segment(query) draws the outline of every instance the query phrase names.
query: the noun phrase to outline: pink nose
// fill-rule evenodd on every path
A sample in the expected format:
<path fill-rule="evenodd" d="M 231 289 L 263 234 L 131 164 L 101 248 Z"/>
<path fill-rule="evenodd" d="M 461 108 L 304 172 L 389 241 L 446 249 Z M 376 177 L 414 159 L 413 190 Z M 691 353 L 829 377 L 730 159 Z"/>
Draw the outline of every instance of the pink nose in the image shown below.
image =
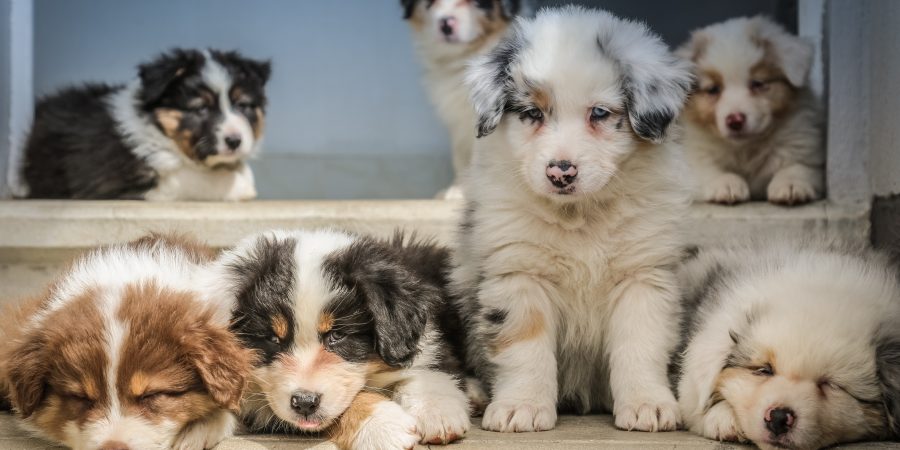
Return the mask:
<path fill-rule="evenodd" d="M 552 160 L 548 165 L 546 171 L 546 176 L 556 188 L 563 188 L 573 183 L 578 174 L 577 167 L 567 160 L 558 161 Z"/>
<path fill-rule="evenodd" d="M 737 131 L 741 131 L 743 128 L 746 121 L 746 117 L 744 113 L 732 113 L 727 116 L 725 120 L 726 125 L 730 130 Z"/>
<path fill-rule="evenodd" d="M 439 23 L 441 32 L 446 36 L 451 36 L 453 33 L 457 23 L 457 19 L 451 16 L 449 17 L 444 17 L 440 19 Z"/>

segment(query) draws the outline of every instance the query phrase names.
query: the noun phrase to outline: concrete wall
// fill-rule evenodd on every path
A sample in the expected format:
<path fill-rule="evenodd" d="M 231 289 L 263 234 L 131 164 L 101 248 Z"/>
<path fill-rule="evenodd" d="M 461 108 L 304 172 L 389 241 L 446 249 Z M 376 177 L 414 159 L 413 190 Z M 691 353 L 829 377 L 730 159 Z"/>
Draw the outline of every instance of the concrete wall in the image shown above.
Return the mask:
<path fill-rule="evenodd" d="M 10 99 L 11 73 L 11 47 L 10 43 L 11 23 L 11 2 L 4 1 L 0 3 L 0 99 Z M 10 115 L 10 104 L 8 100 L 0 100 L 0 199 L 8 196 L 9 192 L 7 181 L 7 170 L 10 152 L 10 135 L 9 131 Z"/>

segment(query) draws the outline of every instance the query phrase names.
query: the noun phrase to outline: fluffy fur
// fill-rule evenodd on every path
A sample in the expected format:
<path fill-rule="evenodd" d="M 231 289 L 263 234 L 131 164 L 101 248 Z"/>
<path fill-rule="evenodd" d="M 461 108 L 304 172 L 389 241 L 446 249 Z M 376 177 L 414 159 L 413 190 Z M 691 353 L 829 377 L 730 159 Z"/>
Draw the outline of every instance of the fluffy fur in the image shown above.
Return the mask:
<path fill-rule="evenodd" d="M 679 399 L 686 425 L 693 431 L 711 439 L 751 441 L 763 448 L 815 449 L 844 442 L 891 437 L 896 440 L 900 426 L 900 273 L 883 255 L 870 250 L 831 244 L 778 241 L 764 245 L 748 245 L 725 251 L 705 251 L 685 265 L 679 274 L 685 285 L 683 352 L 676 354 Z"/>
<path fill-rule="evenodd" d="M 40 101 L 24 151 L 22 172 L 28 198 L 187 200 L 242 200 L 255 198 L 256 192 L 252 173 L 245 161 L 258 152 L 263 131 L 266 100 L 264 86 L 270 75 L 269 63 L 247 59 L 234 52 L 204 51 L 175 49 L 139 66 L 139 79 L 128 85 L 89 84 L 65 89 Z"/>
<path fill-rule="evenodd" d="M 822 197 L 824 192 L 824 152 L 821 133 L 821 112 L 816 100 L 806 84 L 813 56 L 813 47 L 764 17 L 734 19 L 694 31 L 690 39 L 678 52 L 695 63 L 698 82 L 684 114 L 686 151 L 697 176 L 696 198 L 702 201 L 731 204 L 754 200 L 767 200 L 779 204 L 791 205 L 805 203 Z"/>
<path fill-rule="evenodd" d="M 219 312 L 212 299 L 191 286 L 200 265 L 212 258 L 208 251 L 196 244 L 179 238 L 153 236 L 132 243 L 101 248 L 82 256 L 42 294 L 5 311 L 0 332 L 0 396 L 9 399 L 23 428 L 39 436 L 75 449 L 160 449 L 199 450 L 213 447 L 232 432 L 238 422 L 231 411 L 237 411 L 246 379 L 251 375 L 251 354 L 228 329 L 229 316 Z"/>
<path fill-rule="evenodd" d="M 673 430 L 680 420 L 676 403 L 666 381 L 666 364 L 677 339 L 678 291 L 672 270 L 680 243 L 675 230 L 689 197 L 679 188 L 680 150 L 666 135 L 691 86 L 689 67 L 669 53 L 662 41 L 641 24 L 619 19 L 606 12 L 573 7 L 541 10 L 534 20 L 521 19 L 494 51 L 476 61 L 468 75 L 478 119 L 479 134 L 468 189 L 469 198 L 453 280 L 460 296 L 471 337 L 468 346 L 474 368 L 491 388 L 492 399 L 483 417 L 483 428 L 499 431 L 547 430 L 555 426 L 558 408 L 581 413 L 597 410 L 613 411 L 618 428 L 641 430 Z"/>
<path fill-rule="evenodd" d="M 450 259 L 445 249 L 398 235 L 389 242 L 335 231 L 297 231 L 272 231 L 248 238 L 221 258 L 214 280 L 227 279 L 235 295 L 234 330 L 260 357 L 249 392 L 242 405 L 242 415 L 250 430 L 328 432 L 338 447 L 360 449 L 403 449 L 421 443 L 447 443 L 463 437 L 469 428 L 468 403 L 459 378 L 462 340 L 458 317 L 448 302 L 446 273 Z"/>
<path fill-rule="evenodd" d="M 467 64 L 473 57 L 482 55 L 494 48 L 512 20 L 518 15 L 529 11 L 528 0 L 401 0 L 405 18 L 412 29 L 417 52 L 423 64 L 426 88 L 440 118 L 449 131 L 455 177 L 454 184 L 437 196 L 447 198 L 462 198 L 461 181 L 470 164 L 474 139 L 473 131 L 476 121 L 469 99 L 469 93 L 463 82 Z"/>

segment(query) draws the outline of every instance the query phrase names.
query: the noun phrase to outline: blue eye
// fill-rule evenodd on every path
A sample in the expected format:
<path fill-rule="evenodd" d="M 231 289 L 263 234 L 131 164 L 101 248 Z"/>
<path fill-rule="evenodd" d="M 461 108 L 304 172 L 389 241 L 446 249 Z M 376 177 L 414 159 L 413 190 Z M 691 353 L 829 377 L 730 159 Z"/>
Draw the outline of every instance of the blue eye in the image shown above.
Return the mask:
<path fill-rule="evenodd" d="M 605 120 L 606 118 L 610 116 L 611 112 L 605 108 L 599 107 L 592 107 L 590 119 L 593 123 L 594 122 Z"/>

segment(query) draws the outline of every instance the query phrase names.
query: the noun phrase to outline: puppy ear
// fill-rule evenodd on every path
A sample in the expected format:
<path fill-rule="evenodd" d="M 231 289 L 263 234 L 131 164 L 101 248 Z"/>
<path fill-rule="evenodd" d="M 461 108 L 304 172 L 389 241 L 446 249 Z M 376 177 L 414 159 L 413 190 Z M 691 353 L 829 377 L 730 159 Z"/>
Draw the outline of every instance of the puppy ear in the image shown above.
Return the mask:
<path fill-rule="evenodd" d="M 221 51 L 213 49 L 209 49 L 209 53 L 214 59 L 236 67 L 241 76 L 253 79 L 264 85 L 269 80 L 271 73 L 271 62 L 267 60 L 258 60 L 246 58 L 236 51 Z"/>
<path fill-rule="evenodd" d="M 771 52 L 790 83 L 795 87 L 803 87 L 807 82 L 807 78 L 813 62 L 814 48 L 812 44 L 788 32 L 781 26 L 763 17 L 755 17 L 752 22 L 755 27 L 754 37 L 767 52 Z"/>
<path fill-rule="evenodd" d="M 878 377 L 881 385 L 882 396 L 889 434 L 892 437 L 900 437 L 900 337 L 894 336 L 884 336 L 876 339 L 876 365 Z"/>
<path fill-rule="evenodd" d="M 241 397 L 252 368 L 252 353 L 241 346 L 236 336 L 227 330 L 225 326 L 216 325 L 205 319 L 196 324 L 185 336 L 182 341 L 188 348 L 188 354 L 197 370 L 209 394 L 220 407 L 236 412 L 239 410 Z"/>
<path fill-rule="evenodd" d="M 598 31 L 597 43 L 602 53 L 617 63 L 622 73 L 623 81 L 622 86 L 631 125 L 636 135 L 643 139 L 656 143 L 662 142 L 665 138 L 668 127 L 680 111 L 692 87 L 693 77 L 689 63 L 671 53 L 661 39 L 642 24 L 628 22 L 627 26 L 616 26 L 604 27 Z"/>
<path fill-rule="evenodd" d="M 404 10 L 403 19 L 407 20 L 411 18 L 415 10 L 417 4 L 419 0 L 400 0 L 400 3 Z"/>
<path fill-rule="evenodd" d="M 506 37 L 489 53 L 473 60 L 466 73 L 466 82 L 470 89 L 470 95 L 477 117 L 477 137 L 480 138 L 491 134 L 498 126 L 506 109 L 513 87 L 513 82 L 510 69 L 523 45 L 518 25 L 514 25 Z"/>
<path fill-rule="evenodd" d="M 50 358 L 45 355 L 46 343 L 40 338 L 32 335 L 25 343 L 14 349 L 5 362 L 7 368 L 4 380 L 0 380 L 0 385 L 5 385 L 12 405 L 24 418 L 30 417 L 43 400 L 46 392 L 46 380 L 49 373 Z"/>
<path fill-rule="evenodd" d="M 528 0 L 500 0 L 499 4 L 500 8 L 500 12 L 505 19 L 510 20 L 514 18 L 523 12 L 523 2 Z"/>
<path fill-rule="evenodd" d="M 697 62 L 704 53 L 709 45 L 710 39 L 709 35 L 703 30 L 694 30 L 691 34 L 687 42 L 683 43 L 675 52 L 676 56 L 688 61 Z"/>
<path fill-rule="evenodd" d="M 197 72 L 202 67 L 204 59 L 203 55 L 195 50 L 173 49 L 152 61 L 138 66 L 139 77 L 141 81 L 140 100 L 144 103 L 151 103 L 159 99 L 176 79 L 187 74 Z"/>

